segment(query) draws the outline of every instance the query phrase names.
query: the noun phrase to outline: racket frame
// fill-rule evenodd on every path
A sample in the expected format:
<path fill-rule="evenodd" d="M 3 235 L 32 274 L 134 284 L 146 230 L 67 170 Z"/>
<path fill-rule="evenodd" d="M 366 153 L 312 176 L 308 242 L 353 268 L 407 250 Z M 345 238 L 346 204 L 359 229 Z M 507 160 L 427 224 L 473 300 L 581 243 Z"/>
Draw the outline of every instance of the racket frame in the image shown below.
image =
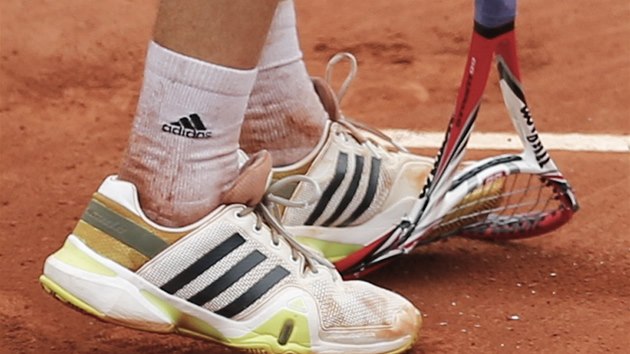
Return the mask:
<path fill-rule="evenodd" d="M 514 174 L 528 174 L 537 175 L 554 184 L 554 188 L 561 188 L 565 210 L 550 223 L 538 226 L 535 231 L 504 237 L 508 239 L 535 236 L 549 232 L 566 223 L 579 208 L 574 192 L 555 164 L 540 140 L 520 83 L 520 74 L 513 21 L 499 27 L 489 29 L 476 22 L 474 28 L 464 73 L 458 93 L 455 110 L 450 120 L 443 144 L 437 155 L 434 167 L 429 176 L 421 194 L 406 218 L 392 229 L 388 238 L 368 257 L 358 264 L 344 271 L 345 275 L 361 276 L 381 267 L 394 257 L 412 251 L 415 247 L 441 239 L 446 235 L 431 235 L 431 230 L 469 193 L 477 188 L 498 178 Z M 479 111 L 481 101 L 492 65 L 495 60 L 500 76 L 499 84 L 508 113 L 525 150 L 518 154 L 505 154 L 484 159 L 458 171 Z M 480 237 L 484 235 L 471 235 L 467 237 Z"/>

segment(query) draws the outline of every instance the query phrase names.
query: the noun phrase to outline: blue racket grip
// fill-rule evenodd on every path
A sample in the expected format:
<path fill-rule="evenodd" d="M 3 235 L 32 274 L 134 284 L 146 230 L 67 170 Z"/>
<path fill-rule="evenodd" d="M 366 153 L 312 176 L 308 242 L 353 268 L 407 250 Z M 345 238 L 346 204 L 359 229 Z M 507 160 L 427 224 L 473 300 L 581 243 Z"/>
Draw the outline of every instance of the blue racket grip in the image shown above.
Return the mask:
<path fill-rule="evenodd" d="M 475 21 L 485 27 L 492 28 L 496 28 L 511 22 L 515 20 L 516 14 L 517 0 L 475 0 Z"/>

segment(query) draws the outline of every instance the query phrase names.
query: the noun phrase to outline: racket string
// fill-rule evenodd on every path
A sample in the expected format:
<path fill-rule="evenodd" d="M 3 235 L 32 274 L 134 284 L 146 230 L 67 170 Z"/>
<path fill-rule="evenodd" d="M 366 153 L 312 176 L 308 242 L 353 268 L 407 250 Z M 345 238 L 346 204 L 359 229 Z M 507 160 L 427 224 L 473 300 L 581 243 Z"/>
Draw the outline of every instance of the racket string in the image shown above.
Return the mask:
<path fill-rule="evenodd" d="M 537 175 L 528 174 L 527 178 L 519 177 L 519 174 L 513 174 L 489 182 L 469 193 L 441 222 L 434 230 L 433 235 L 451 236 L 462 230 L 482 230 L 490 228 L 507 228 L 507 231 L 511 231 L 515 228 L 526 228 L 535 226 L 537 222 L 554 212 L 563 208 L 559 191 L 553 187 L 553 183 Z"/>
<path fill-rule="evenodd" d="M 539 203 L 542 193 L 543 188 L 540 188 L 537 195 L 536 202 L 528 212 L 529 213 L 531 213 L 534 209 L 536 204 L 537 205 Z M 543 206 L 543 211 L 545 208 L 547 203 L 546 203 L 544 208 Z M 549 198 L 547 201 L 548 202 Z"/>
<path fill-rule="evenodd" d="M 521 193 L 521 196 L 518 203 L 516 204 L 520 204 L 525 197 L 526 195 L 526 193 Z M 514 217 L 515 214 L 517 210 L 516 208 L 512 208 L 512 215 L 511 213 L 510 217 Z M 531 181 L 531 175 L 529 175 L 529 178 L 527 182 L 527 186 L 529 186 Z M 517 176 L 519 175 L 514 175 Z"/>

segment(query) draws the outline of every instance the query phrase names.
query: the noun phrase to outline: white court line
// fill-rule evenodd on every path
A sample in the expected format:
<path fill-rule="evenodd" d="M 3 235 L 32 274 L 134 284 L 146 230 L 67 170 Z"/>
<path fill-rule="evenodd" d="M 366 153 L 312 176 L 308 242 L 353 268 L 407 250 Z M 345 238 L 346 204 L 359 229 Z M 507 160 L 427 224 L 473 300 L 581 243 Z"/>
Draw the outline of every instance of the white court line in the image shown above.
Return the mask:
<path fill-rule="evenodd" d="M 605 152 L 630 152 L 630 135 L 588 134 L 571 133 L 567 134 L 551 133 L 541 133 L 540 137 L 545 147 L 550 150 Z M 382 131 L 398 143 L 406 147 L 415 148 L 439 148 L 443 142 L 444 132 L 432 132 L 414 131 L 402 129 L 383 129 Z M 492 150 L 521 150 L 522 146 L 518 135 L 506 133 L 473 133 L 469 141 L 468 147 L 473 149 Z"/>

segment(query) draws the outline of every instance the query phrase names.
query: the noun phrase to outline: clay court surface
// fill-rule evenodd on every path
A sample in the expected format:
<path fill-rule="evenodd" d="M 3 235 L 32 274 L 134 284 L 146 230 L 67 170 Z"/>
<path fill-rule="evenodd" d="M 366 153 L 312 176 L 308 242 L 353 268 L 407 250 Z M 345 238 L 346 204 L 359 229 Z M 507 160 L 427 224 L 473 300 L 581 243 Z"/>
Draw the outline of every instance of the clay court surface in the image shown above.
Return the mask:
<path fill-rule="evenodd" d="M 156 10 L 156 1 L 27 1 L 5 0 L 0 3 L 0 255 L 0 353 L 203 353 L 230 352 L 221 347 L 191 339 L 142 333 L 100 322 L 64 307 L 43 292 L 37 281 L 45 257 L 58 247 L 74 225 L 92 193 L 106 175 L 116 172 L 135 108 L 143 67 L 144 53 Z M 494 244 L 454 239 L 423 248 L 369 277 L 370 281 L 402 293 L 425 313 L 424 326 L 412 353 L 589 353 L 630 352 L 630 153 L 552 152 L 553 157 L 577 191 L 582 208 L 571 223 L 555 233 L 527 241 Z M 354 0 L 298 0 L 298 18 L 301 26 L 302 46 L 312 75 L 322 74 L 326 60 L 337 51 L 348 50 L 359 56 L 360 74 L 344 104 L 345 113 L 379 127 L 434 131 L 443 131 L 452 109 L 467 49 L 471 25 L 472 1 Z M 540 132 L 630 135 L 630 2 L 623 0 L 590 1 L 584 0 L 562 1 L 522 0 L 517 25 L 521 51 L 523 79 Z M 512 132 L 493 77 L 475 131 Z M 473 151 L 468 155 L 473 158 L 489 152 Z"/>

